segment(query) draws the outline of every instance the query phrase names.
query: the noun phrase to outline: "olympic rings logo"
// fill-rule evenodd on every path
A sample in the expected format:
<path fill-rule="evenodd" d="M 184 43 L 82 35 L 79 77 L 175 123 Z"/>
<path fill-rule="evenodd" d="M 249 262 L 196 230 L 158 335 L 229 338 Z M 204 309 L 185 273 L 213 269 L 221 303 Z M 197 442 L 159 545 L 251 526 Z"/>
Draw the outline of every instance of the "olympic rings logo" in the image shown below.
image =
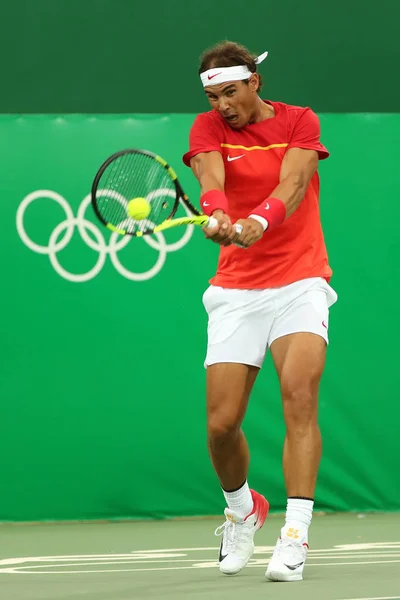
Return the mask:
<path fill-rule="evenodd" d="M 158 257 L 154 265 L 149 270 L 140 273 L 132 272 L 122 265 L 117 255 L 118 251 L 127 246 L 132 240 L 131 236 L 120 236 L 116 233 L 111 233 L 107 244 L 102 231 L 90 221 L 85 218 L 87 208 L 91 200 L 90 193 L 81 201 L 76 218 L 69 204 L 59 193 L 49 190 L 37 190 L 27 195 L 21 203 L 17 211 L 16 220 L 16 227 L 22 242 L 33 251 L 39 254 L 48 255 L 54 270 L 63 278 L 72 282 L 86 282 L 97 276 L 103 268 L 108 254 L 115 269 L 124 277 L 133 281 L 144 281 L 156 276 L 162 268 L 165 262 L 167 253 L 179 250 L 188 243 L 193 234 L 194 226 L 189 225 L 180 239 L 176 242 L 168 244 L 162 232 L 154 233 L 155 239 L 151 236 L 143 236 L 142 240 L 159 253 Z M 53 200 L 64 209 L 66 218 L 54 228 L 50 235 L 49 241 L 47 246 L 37 244 L 27 235 L 24 224 L 24 217 L 27 207 L 40 197 Z M 78 274 L 70 273 L 60 263 L 57 257 L 57 253 L 64 249 L 69 243 L 74 233 L 75 227 L 77 227 L 79 234 L 87 246 L 98 253 L 97 263 L 86 273 Z M 175 191 L 168 189 L 160 189 L 152 192 L 148 197 L 149 201 L 159 196 L 169 196 L 175 198 Z M 109 194 L 115 197 L 117 192 L 103 189 L 98 191 L 98 194 L 103 195 Z M 121 196 L 118 200 L 125 206 L 127 201 Z M 133 244 L 143 244 L 139 239 L 134 239 Z M 94 241 L 88 234 L 88 230 L 92 233 L 95 239 Z M 188 209 L 184 206 L 186 213 L 190 215 Z M 119 225 L 124 226 L 125 221 Z M 59 239 L 62 233 L 66 233 Z"/>

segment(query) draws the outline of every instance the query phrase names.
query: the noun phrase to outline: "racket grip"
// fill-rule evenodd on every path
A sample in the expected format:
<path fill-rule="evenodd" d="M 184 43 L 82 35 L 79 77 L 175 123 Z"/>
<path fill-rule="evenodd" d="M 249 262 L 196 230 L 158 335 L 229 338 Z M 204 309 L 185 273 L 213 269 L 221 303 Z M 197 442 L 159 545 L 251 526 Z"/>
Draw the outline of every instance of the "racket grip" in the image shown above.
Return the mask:
<path fill-rule="evenodd" d="M 217 226 L 218 225 L 218 221 L 212 216 L 210 216 L 208 221 L 206 225 L 207 228 L 212 228 Z M 243 226 L 240 224 L 236 223 L 234 226 L 236 231 L 239 235 L 241 234 L 243 230 Z M 238 243 L 234 243 L 237 247 L 244 248 L 246 248 L 245 247 Z"/>
<path fill-rule="evenodd" d="M 206 225 L 207 228 L 213 228 L 217 226 L 218 224 L 218 222 L 216 218 L 212 216 L 210 216 L 208 221 Z M 243 229 L 243 226 L 240 224 L 235 224 L 234 226 L 236 230 L 236 232 L 240 235 Z"/>
<path fill-rule="evenodd" d="M 213 228 L 217 226 L 218 224 L 218 222 L 216 218 L 212 216 L 210 216 L 208 221 L 206 225 L 206 228 Z"/>

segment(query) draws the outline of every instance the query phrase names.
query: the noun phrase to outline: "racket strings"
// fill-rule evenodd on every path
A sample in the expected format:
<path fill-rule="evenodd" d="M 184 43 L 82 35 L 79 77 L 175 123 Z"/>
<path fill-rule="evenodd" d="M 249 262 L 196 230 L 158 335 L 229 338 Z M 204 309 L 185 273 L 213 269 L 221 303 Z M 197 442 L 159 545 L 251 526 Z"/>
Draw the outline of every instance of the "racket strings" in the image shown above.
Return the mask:
<path fill-rule="evenodd" d="M 124 229 L 130 233 L 151 231 L 171 215 L 176 201 L 176 191 L 174 183 L 168 171 L 157 161 L 153 157 L 140 153 L 126 153 L 114 159 L 106 168 L 100 179 L 96 196 L 98 210 L 106 222 L 120 229 Z M 127 206 L 129 201 L 135 198 L 144 198 L 149 202 L 151 210 L 147 218 L 140 220 L 134 220 L 127 215 Z"/>

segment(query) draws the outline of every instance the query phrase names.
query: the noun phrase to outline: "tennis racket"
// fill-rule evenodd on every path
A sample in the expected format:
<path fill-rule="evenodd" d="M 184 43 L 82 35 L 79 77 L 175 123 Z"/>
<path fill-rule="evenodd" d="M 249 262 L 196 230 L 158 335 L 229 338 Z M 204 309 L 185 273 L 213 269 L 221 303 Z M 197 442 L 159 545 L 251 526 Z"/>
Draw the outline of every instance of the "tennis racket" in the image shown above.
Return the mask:
<path fill-rule="evenodd" d="M 112 231 L 122 235 L 129 235 L 139 237 L 181 225 L 196 225 L 206 227 L 215 227 L 218 223 L 216 219 L 203 214 L 192 204 L 180 185 L 176 173 L 163 158 L 148 151 L 133 149 L 129 149 L 113 153 L 100 167 L 93 181 L 91 192 L 91 200 L 94 211 L 99 220 Z M 129 200 L 138 198 L 145 199 L 148 203 L 150 212 L 145 218 L 134 220 L 127 212 Z M 181 202 L 188 216 L 179 218 L 174 218 Z M 240 234 L 243 227 L 239 224 L 235 224 L 236 230 Z"/>

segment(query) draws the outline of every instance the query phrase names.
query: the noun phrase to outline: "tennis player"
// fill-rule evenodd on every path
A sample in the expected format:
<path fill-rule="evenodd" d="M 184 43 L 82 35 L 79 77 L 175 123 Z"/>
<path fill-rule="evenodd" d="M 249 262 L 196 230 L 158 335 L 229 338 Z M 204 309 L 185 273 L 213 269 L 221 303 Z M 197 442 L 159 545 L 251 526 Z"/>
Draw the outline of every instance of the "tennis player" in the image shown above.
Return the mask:
<path fill-rule="evenodd" d="M 207 238 L 221 245 L 217 271 L 203 297 L 204 306 L 208 314 L 207 383 L 207 420 L 209 453 L 226 500 L 225 522 L 215 533 L 222 536 L 219 560 L 220 570 L 228 575 L 238 573 L 247 564 L 254 550 L 254 534 L 264 524 L 269 508 L 268 500 L 248 486 L 249 449 L 241 427 L 253 386 L 268 348 L 279 378 L 286 430 L 283 452 L 283 468 L 287 494 L 286 518 L 266 573 L 267 578 L 274 581 L 294 581 L 302 579 L 309 543 L 308 533 L 313 511 L 315 486 L 321 455 L 321 438 L 317 417 L 319 384 L 324 367 L 328 334 L 329 307 L 338 299 L 329 282 L 331 275 L 320 219 L 318 161 L 330 155 L 321 143 L 319 119 L 311 109 L 263 99 L 259 95 L 262 83 L 257 67 L 267 56 L 254 57 L 245 47 L 232 42 L 224 42 L 203 53 L 199 74 L 212 110 L 196 117 L 190 132 L 190 148 L 183 158 L 200 183 L 202 211 L 218 220 L 217 228 L 204 231 Z M 237 235 L 234 223 L 242 224 L 242 233 Z"/>

